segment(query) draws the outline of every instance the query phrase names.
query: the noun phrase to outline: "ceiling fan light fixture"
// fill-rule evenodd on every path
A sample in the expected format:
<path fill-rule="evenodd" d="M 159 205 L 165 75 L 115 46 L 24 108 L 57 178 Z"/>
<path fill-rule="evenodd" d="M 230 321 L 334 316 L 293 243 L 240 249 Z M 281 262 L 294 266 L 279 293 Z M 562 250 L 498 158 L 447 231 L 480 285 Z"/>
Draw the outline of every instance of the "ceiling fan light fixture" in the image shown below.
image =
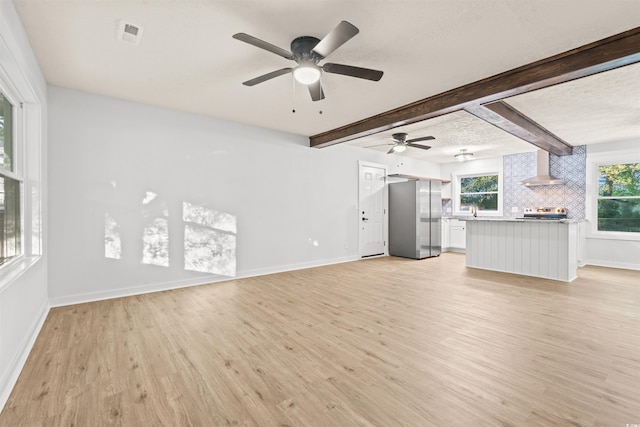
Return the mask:
<path fill-rule="evenodd" d="M 321 74 L 320 69 L 316 66 L 308 64 L 303 64 L 305 65 L 300 65 L 294 69 L 293 74 L 296 80 L 300 83 L 305 85 L 309 85 L 315 83 L 319 80 Z"/>
<path fill-rule="evenodd" d="M 398 144 L 393 147 L 393 151 L 397 153 L 399 153 L 405 151 L 407 147 L 403 144 Z"/>
<path fill-rule="evenodd" d="M 455 160 L 459 162 L 462 162 L 467 161 L 473 159 L 474 154 L 466 151 L 468 150 L 466 149 L 461 149 L 459 154 L 454 155 Z"/>
<path fill-rule="evenodd" d="M 235 39 L 280 56 L 288 60 L 295 61 L 298 65 L 294 67 L 289 67 L 267 73 L 241 83 L 246 86 L 253 86 L 283 75 L 293 73 L 295 81 L 307 86 L 312 101 L 319 101 L 325 98 L 320 78 L 322 73 L 336 74 L 379 82 L 383 75 L 382 71 L 348 65 L 332 63 L 325 63 L 319 66 L 319 62 L 327 58 L 330 54 L 359 33 L 358 28 L 346 21 L 342 21 L 322 39 L 310 36 L 300 36 L 291 41 L 291 52 L 245 33 L 237 33 L 231 36 Z"/>

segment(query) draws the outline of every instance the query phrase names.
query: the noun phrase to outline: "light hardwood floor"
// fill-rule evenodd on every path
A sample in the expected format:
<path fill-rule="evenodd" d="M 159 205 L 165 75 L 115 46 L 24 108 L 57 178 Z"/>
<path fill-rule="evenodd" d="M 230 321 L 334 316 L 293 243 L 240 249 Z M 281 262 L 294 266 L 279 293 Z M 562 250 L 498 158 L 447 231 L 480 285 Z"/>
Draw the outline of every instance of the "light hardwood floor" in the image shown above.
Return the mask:
<path fill-rule="evenodd" d="M 419 261 L 386 257 L 190 288 L 52 309 L 11 397 L 0 415 L 0 426 L 163 426 L 596 426 L 622 426 L 640 421 L 640 272 L 591 267 L 579 269 L 579 278 L 571 284 L 464 268 L 464 255 L 447 253 L 438 258 Z"/>

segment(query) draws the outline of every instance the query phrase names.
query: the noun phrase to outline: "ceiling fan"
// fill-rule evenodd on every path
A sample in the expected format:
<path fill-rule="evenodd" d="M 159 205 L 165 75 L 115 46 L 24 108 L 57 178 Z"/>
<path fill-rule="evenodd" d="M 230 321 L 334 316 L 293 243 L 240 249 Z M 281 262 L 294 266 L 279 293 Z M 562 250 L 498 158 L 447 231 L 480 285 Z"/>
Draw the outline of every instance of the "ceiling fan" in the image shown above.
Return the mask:
<path fill-rule="evenodd" d="M 431 149 L 431 146 L 428 146 L 419 144 L 415 144 L 415 142 L 430 140 L 434 140 L 436 138 L 432 136 L 428 136 L 417 138 L 411 139 L 407 139 L 408 135 L 407 133 L 393 133 L 392 138 L 393 142 L 387 144 L 383 144 L 366 147 L 369 148 L 374 147 L 382 145 L 393 145 L 387 154 L 395 153 L 399 153 L 405 151 L 407 147 L 411 147 L 416 148 L 427 150 Z"/>
<path fill-rule="evenodd" d="M 245 86 L 252 86 L 285 74 L 292 73 L 297 81 L 308 86 L 309 92 L 313 101 L 323 100 L 325 96 L 320 81 L 321 71 L 375 81 L 379 81 L 383 75 L 382 71 L 346 65 L 332 63 L 318 64 L 324 59 L 359 32 L 358 28 L 347 21 L 343 21 L 321 40 L 310 36 L 302 36 L 295 39 L 291 42 L 291 52 L 244 33 L 233 34 L 233 38 L 276 54 L 290 60 L 294 60 L 298 65 L 294 67 L 283 68 L 243 82 Z"/>

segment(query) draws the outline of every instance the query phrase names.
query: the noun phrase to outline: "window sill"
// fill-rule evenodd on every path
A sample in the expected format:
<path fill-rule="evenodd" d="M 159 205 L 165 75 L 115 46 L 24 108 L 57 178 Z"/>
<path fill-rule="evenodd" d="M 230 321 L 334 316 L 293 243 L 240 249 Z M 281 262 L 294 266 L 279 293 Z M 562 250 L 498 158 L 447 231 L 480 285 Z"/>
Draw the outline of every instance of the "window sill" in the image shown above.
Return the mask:
<path fill-rule="evenodd" d="M 640 235 L 637 233 L 612 232 L 591 232 L 586 235 L 587 239 L 614 240 L 625 241 L 640 241 Z"/>
<path fill-rule="evenodd" d="M 1 277 L 0 282 L 0 293 L 19 278 L 37 262 L 42 256 L 36 256 L 26 257 L 22 256 L 9 262 L 1 267 L 0 268 Z"/>
<path fill-rule="evenodd" d="M 583 237 L 587 239 L 602 240 L 634 241 L 640 242 L 640 233 L 622 232 L 596 231 L 594 222 L 588 219 L 583 220 L 585 225 Z"/>
<path fill-rule="evenodd" d="M 640 233 L 621 232 L 617 232 L 599 231 L 595 230 L 595 226 L 592 221 L 588 221 L 589 226 L 586 230 L 585 234 L 586 239 L 611 240 L 626 241 L 636 241 L 640 242 Z"/>

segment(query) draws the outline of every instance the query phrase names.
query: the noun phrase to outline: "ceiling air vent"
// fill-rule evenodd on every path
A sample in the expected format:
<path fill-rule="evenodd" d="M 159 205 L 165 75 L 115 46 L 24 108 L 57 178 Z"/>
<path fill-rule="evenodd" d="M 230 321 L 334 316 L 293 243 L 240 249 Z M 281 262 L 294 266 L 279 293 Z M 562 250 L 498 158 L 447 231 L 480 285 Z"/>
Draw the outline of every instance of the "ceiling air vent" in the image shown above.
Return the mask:
<path fill-rule="evenodd" d="M 117 39 L 122 41 L 136 45 L 139 45 L 144 31 L 144 28 L 140 26 L 126 21 L 120 20 L 118 26 Z"/>

